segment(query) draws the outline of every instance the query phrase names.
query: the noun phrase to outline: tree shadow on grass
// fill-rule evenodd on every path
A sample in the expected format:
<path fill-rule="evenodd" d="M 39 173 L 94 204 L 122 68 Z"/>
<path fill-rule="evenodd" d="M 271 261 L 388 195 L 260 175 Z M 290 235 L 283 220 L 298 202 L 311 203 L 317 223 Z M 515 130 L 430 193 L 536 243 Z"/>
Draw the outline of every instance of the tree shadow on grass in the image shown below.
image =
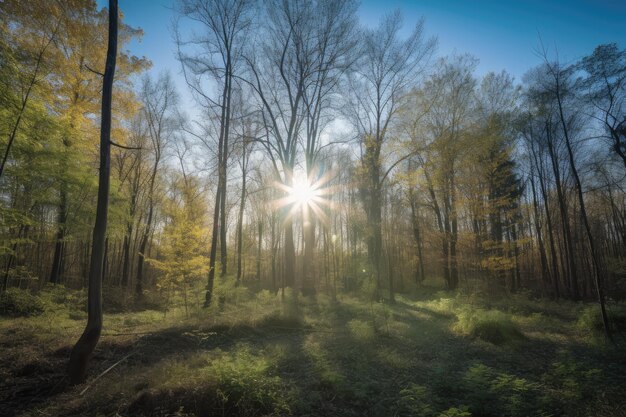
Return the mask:
<path fill-rule="evenodd" d="M 93 360 L 91 375 L 95 376 L 127 354 L 133 355 L 94 385 L 93 391 L 127 375 L 139 376 L 169 359 L 186 364 L 194 355 L 207 353 L 209 362 L 216 352 L 235 356 L 242 347 L 271 362 L 267 377 L 278 377 L 281 388 L 274 394 L 287 404 L 289 413 L 299 415 L 368 416 L 403 415 L 415 405 L 415 395 L 424 394 L 418 400 L 438 411 L 480 400 L 479 391 L 492 389 L 491 381 L 476 380 L 476 372 L 486 369 L 483 373 L 501 378 L 522 378 L 530 384 L 545 384 L 544 376 L 550 372 L 567 372 L 567 361 L 576 362 L 584 376 L 587 369 L 598 367 L 605 371 L 613 365 L 626 370 L 624 359 L 607 363 L 599 352 L 575 341 L 558 342 L 544 338 L 528 337 L 516 344 L 499 346 L 457 334 L 450 329 L 452 316 L 399 301 L 395 305 L 370 304 L 351 301 L 324 305 L 306 304 L 304 314 L 319 319 L 314 325 L 279 315 L 269 315 L 252 324 L 220 325 L 185 325 L 164 329 L 132 339 L 107 336 L 98 347 Z M 129 413 L 136 415 L 165 415 L 157 413 L 176 412 L 180 406 L 199 415 L 214 415 L 228 411 L 232 415 L 253 415 L 253 411 L 236 406 L 236 398 L 246 393 L 233 393 L 230 402 L 224 402 L 221 409 L 216 408 L 216 386 L 192 387 L 184 379 L 180 389 L 167 391 L 151 388 L 150 384 L 133 387 L 121 393 L 103 395 L 97 392 L 87 400 L 65 407 L 64 415 L 91 414 L 93 410 Z M 0 414 L 28 413 L 49 400 L 59 402 L 77 393 L 59 384 L 59 370 L 64 368 L 68 350 L 61 350 L 44 357 L 49 363 L 35 363 L 20 376 L 16 369 L 14 378 L 25 378 L 30 382 L 13 395 L 0 392 L 2 403 Z M 273 397 L 257 406 L 270 413 L 277 399 Z M 571 352 L 572 359 L 559 359 L 565 347 Z M 497 401 L 495 394 L 484 401 Z M 574 378 L 577 374 L 573 373 L 562 378 Z M 613 372 L 618 379 L 623 372 Z M 500 410 L 494 402 L 491 409 Z"/>

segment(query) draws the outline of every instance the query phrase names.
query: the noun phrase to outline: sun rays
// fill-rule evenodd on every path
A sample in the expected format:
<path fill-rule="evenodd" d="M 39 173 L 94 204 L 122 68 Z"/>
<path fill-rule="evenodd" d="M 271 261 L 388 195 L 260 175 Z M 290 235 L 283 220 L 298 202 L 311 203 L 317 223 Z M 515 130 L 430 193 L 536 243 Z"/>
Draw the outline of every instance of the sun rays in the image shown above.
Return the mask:
<path fill-rule="evenodd" d="M 289 211 L 285 219 L 292 219 L 301 212 L 303 217 L 303 221 L 310 221 L 312 217 L 319 219 L 323 224 L 328 224 L 329 218 L 327 211 L 333 208 L 333 204 L 330 197 L 332 192 L 333 187 L 329 184 L 332 177 L 331 171 L 319 176 L 316 170 L 307 176 L 305 172 L 296 172 L 293 177 L 292 184 L 288 185 L 278 181 L 274 183 L 275 187 L 285 193 L 284 196 L 271 202 L 272 209 L 285 209 Z"/>

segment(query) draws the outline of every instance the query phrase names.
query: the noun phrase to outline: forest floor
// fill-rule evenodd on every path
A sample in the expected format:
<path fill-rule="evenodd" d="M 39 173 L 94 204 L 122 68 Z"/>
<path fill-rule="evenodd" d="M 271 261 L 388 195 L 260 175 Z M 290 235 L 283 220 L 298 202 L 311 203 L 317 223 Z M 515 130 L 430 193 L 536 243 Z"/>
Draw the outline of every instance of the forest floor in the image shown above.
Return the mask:
<path fill-rule="evenodd" d="M 67 300 L 35 317 L 0 318 L 0 416 L 253 416 L 274 415 L 355 416 L 626 416 L 626 361 L 624 332 L 617 335 L 618 346 L 607 345 L 597 331 L 595 305 L 535 300 L 516 294 L 494 300 L 446 293 L 425 286 L 414 296 L 398 296 L 395 304 L 371 302 L 342 294 L 336 302 L 323 295 L 315 300 L 299 300 L 297 314 L 277 297 L 265 291 L 186 316 L 183 309 L 167 312 L 149 310 L 105 314 L 105 329 L 92 361 L 87 383 L 69 388 L 64 373 L 70 349 L 85 324 L 84 316 L 67 307 Z"/>

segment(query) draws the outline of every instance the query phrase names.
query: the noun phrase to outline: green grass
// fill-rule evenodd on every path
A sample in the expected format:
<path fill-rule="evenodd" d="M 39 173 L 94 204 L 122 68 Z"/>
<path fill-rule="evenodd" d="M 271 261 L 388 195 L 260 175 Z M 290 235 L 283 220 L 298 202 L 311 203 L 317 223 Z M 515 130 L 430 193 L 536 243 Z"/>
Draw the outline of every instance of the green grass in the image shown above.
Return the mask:
<path fill-rule="evenodd" d="M 458 321 L 453 328 L 463 333 L 497 345 L 516 342 L 526 338 L 512 319 L 511 315 L 497 310 L 470 309 L 466 309 L 458 314 Z"/>
<path fill-rule="evenodd" d="M 161 303 L 161 309 L 139 311 L 123 304 L 105 314 L 103 337 L 95 352 L 86 384 L 69 388 L 62 379 L 69 349 L 83 329 L 85 318 L 80 305 L 83 295 L 60 288 L 46 289 L 36 296 L 43 309 L 37 315 L 0 317 L 0 415 L 83 416 L 272 416 L 301 415 L 316 416 L 422 416 L 431 417 L 508 416 L 621 416 L 626 408 L 622 387 L 626 384 L 626 361 L 622 347 L 611 347 L 590 338 L 584 327 L 597 328 L 594 305 L 529 299 L 522 294 L 503 299 L 458 295 L 425 288 L 413 296 L 398 296 L 395 304 L 341 295 L 336 301 L 321 294 L 316 300 L 297 298 L 287 291 L 284 304 L 280 294 L 221 285 L 227 303 L 204 310 L 195 304 L 186 314 L 179 298 L 171 298 L 167 311 Z M 95 382 L 95 377 L 128 354 L 131 355 Z"/>

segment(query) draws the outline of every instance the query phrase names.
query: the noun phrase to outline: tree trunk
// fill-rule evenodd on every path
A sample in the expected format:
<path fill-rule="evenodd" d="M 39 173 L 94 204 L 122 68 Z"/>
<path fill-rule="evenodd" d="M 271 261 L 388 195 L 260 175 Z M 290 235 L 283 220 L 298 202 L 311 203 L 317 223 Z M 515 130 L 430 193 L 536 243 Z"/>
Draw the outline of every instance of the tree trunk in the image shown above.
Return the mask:
<path fill-rule="evenodd" d="M 219 229 L 218 231 L 221 194 L 221 181 L 218 180 L 218 185 L 216 193 L 216 197 L 214 207 L 210 254 L 209 257 L 209 268 L 207 286 L 205 297 L 204 306 L 206 308 L 211 306 L 215 275 L 215 268 L 217 251 L 218 237 Z"/>
<path fill-rule="evenodd" d="M 577 274 L 570 227 L 569 222 L 569 216 L 568 212 L 561 180 L 559 164 L 554 148 L 551 135 L 549 131 L 549 127 L 546 127 L 548 138 L 547 142 L 553 169 L 557 190 L 557 195 L 561 217 L 561 223 L 568 267 L 569 288 L 573 299 L 576 300 L 579 298 Z"/>
<path fill-rule="evenodd" d="M 257 247 L 256 266 L 256 280 L 260 285 L 261 279 L 261 265 L 262 247 L 263 227 L 263 223 L 260 218 L 257 225 L 258 239 Z"/>
<path fill-rule="evenodd" d="M 458 223 L 456 205 L 456 191 L 453 173 L 451 173 L 450 182 L 450 219 L 451 223 L 450 252 L 450 289 L 454 290 L 458 288 L 459 281 L 458 270 L 457 250 L 458 232 Z"/>
<path fill-rule="evenodd" d="M 244 168 L 243 172 L 239 211 L 237 227 L 237 271 L 236 282 L 238 286 L 242 277 L 242 260 L 243 238 L 243 219 L 245 207 L 246 191 L 246 173 Z M 243 157 L 244 159 L 243 164 L 245 164 L 245 144 L 244 147 L 244 153 Z"/>
<path fill-rule="evenodd" d="M 67 216 L 67 194 L 66 185 L 62 182 L 60 193 L 60 201 L 58 209 L 59 211 L 57 220 L 58 228 L 56 236 L 55 248 L 49 282 L 55 284 L 59 284 L 61 281 L 61 276 L 63 273 L 65 242 L 63 240 L 65 236 L 65 231 Z"/>
<path fill-rule="evenodd" d="M 141 297 L 143 293 L 144 266 L 146 254 L 150 232 L 153 216 L 153 202 L 150 197 L 149 206 L 149 212 L 144 231 L 141 238 L 138 251 L 138 259 L 136 280 L 135 287 L 135 293 L 136 297 Z"/>
<path fill-rule="evenodd" d="M 574 158 L 570 139 L 564 116 L 563 111 L 558 80 L 557 81 L 557 99 L 560 118 L 563 129 L 570 167 L 575 180 L 576 188 L 581 214 L 587 237 L 588 243 L 590 248 L 593 267 L 595 284 L 606 338 L 613 343 L 613 339 L 605 306 L 605 302 L 604 293 L 599 256 L 596 251 L 595 243 L 588 219 L 580 178 L 576 166 Z"/>
<path fill-rule="evenodd" d="M 444 218 L 439 204 L 438 203 L 433 185 L 429 175 L 424 170 L 428 189 L 431 199 L 432 205 L 436 218 L 439 232 L 442 237 L 441 247 L 442 249 L 442 265 L 444 280 L 448 289 L 450 288 L 449 256 L 448 251 L 448 227 L 447 229 L 448 220 Z M 444 220 L 446 225 L 444 227 Z"/>
<path fill-rule="evenodd" d="M 548 147 L 557 189 L 557 197 L 561 219 L 561 225 L 563 237 L 563 243 L 565 247 L 565 255 L 567 263 L 567 280 L 570 293 L 573 299 L 578 299 L 577 273 L 571 235 L 571 231 L 569 223 L 569 216 L 561 179 L 559 165 L 552 142 L 552 138 L 548 137 Z"/>
<path fill-rule="evenodd" d="M 551 212 L 550 211 L 549 199 L 543 176 L 543 168 L 542 170 L 543 163 L 539 164 L 534 148 L 531 148 L 536 165 L 538 165 L 539 173 L 539 183 L 545 209 L 546 217 L 546 224 L 548 228 L 548 234 L 550 249 L 550 254 L 552 266 L 552 275 L 554 291 L 554 295 L 557 300 L 560 296 L 559 284 L 560 278 L 558 258 L 556 251 L 556 245 L 554 239 L 554 231 Z"/>
<path fill-rule="evenodd" d="M 226 201 L 227 179 L 228 145 L 229 140 L 232 88 L 232 70 L 230 60 L 230 47 L 227 45 L 227 53 L 228 55 L 225 68 L 225 80 L 222 118 L 221 122 L 222 136 L 221 140 L 222 144 L 222 153 L 220 163 L 221 184 L 222 184 L 220 203 L 220 239 L 221 247 L 220 251 L 221 273 L 221 277 L 227 274 L 227 259 Z"/>
<path fill-rule="evenodd" d="M 303 270 L 303 278 L 301 291 L 304 296 L 315 296 L 316 292 L 314 273 L 315 268 L 314 264 L 315 240 L 315 220 L 313 211 L 306 203 L 303 209 L 303 227 L 304 243 Z"/>
<path fill-rule="evenodd" d="M 411 208 L 411 219 L 412 223 L 413 235 L 416 245 L 417 249 L 418 261 L 418 266 L 415 271 L 415 283 L 418 285 L 425 279 L 423 257 L 422 252 L 422 245 L 421 230 L 419 222 L 417 203 L 416 203 L 412 187 L 409 187 L 409 197 Z"/>
<path fill-rule="evenodd" d="M 127 225 L 126 233 L 123 239 L 123 253 L 121 286 L 127 287 L 129 282 L 131 261 L 130 256 L 130 245 L 132 237 L 133 228 L 132 223 L 129 222 Z"/>
<path fill-rule="evenodd" d="M 118 0 L 109 0 L 109 25 L 107 55 L 103 80 L 101 120 L 99 181 L 96 218 L 93 234 L 89 279 L 88 298 L 88 318 L 86 328 L 72 350 L 68 367 L 68 375 L 71 383 L 76 384 L 81 382 L 85 379 L 87 366 L 93 351 L 97 345 L 102 329 L 102 284 L 101 280 L 104 257 L 104 250 L 107 226 L 109 192 L 110 180 L 110 158 L 111 112 L 112 92 L 116 61 L 117 47 L 118 17 Z"/>
<path fill-rule="evenodd" d="M 535 181 L 533 177 L 534 173 L 532 170 L 532 162 L 531 165 L 531 177 L 529 178 L 531 185 L 532 196 L 533 200 L 534 223 L 540 254 L 542 288 L 543 286 L 544 292 L 548 287 L 548 283 L 550 280 L 547 263 L 547 258 L 542 233 L 542 226 L 539 211 L 536 190 L 535 185 Z M 555 297 L 558 297 L 558 284 L 555 290 Z"/>

